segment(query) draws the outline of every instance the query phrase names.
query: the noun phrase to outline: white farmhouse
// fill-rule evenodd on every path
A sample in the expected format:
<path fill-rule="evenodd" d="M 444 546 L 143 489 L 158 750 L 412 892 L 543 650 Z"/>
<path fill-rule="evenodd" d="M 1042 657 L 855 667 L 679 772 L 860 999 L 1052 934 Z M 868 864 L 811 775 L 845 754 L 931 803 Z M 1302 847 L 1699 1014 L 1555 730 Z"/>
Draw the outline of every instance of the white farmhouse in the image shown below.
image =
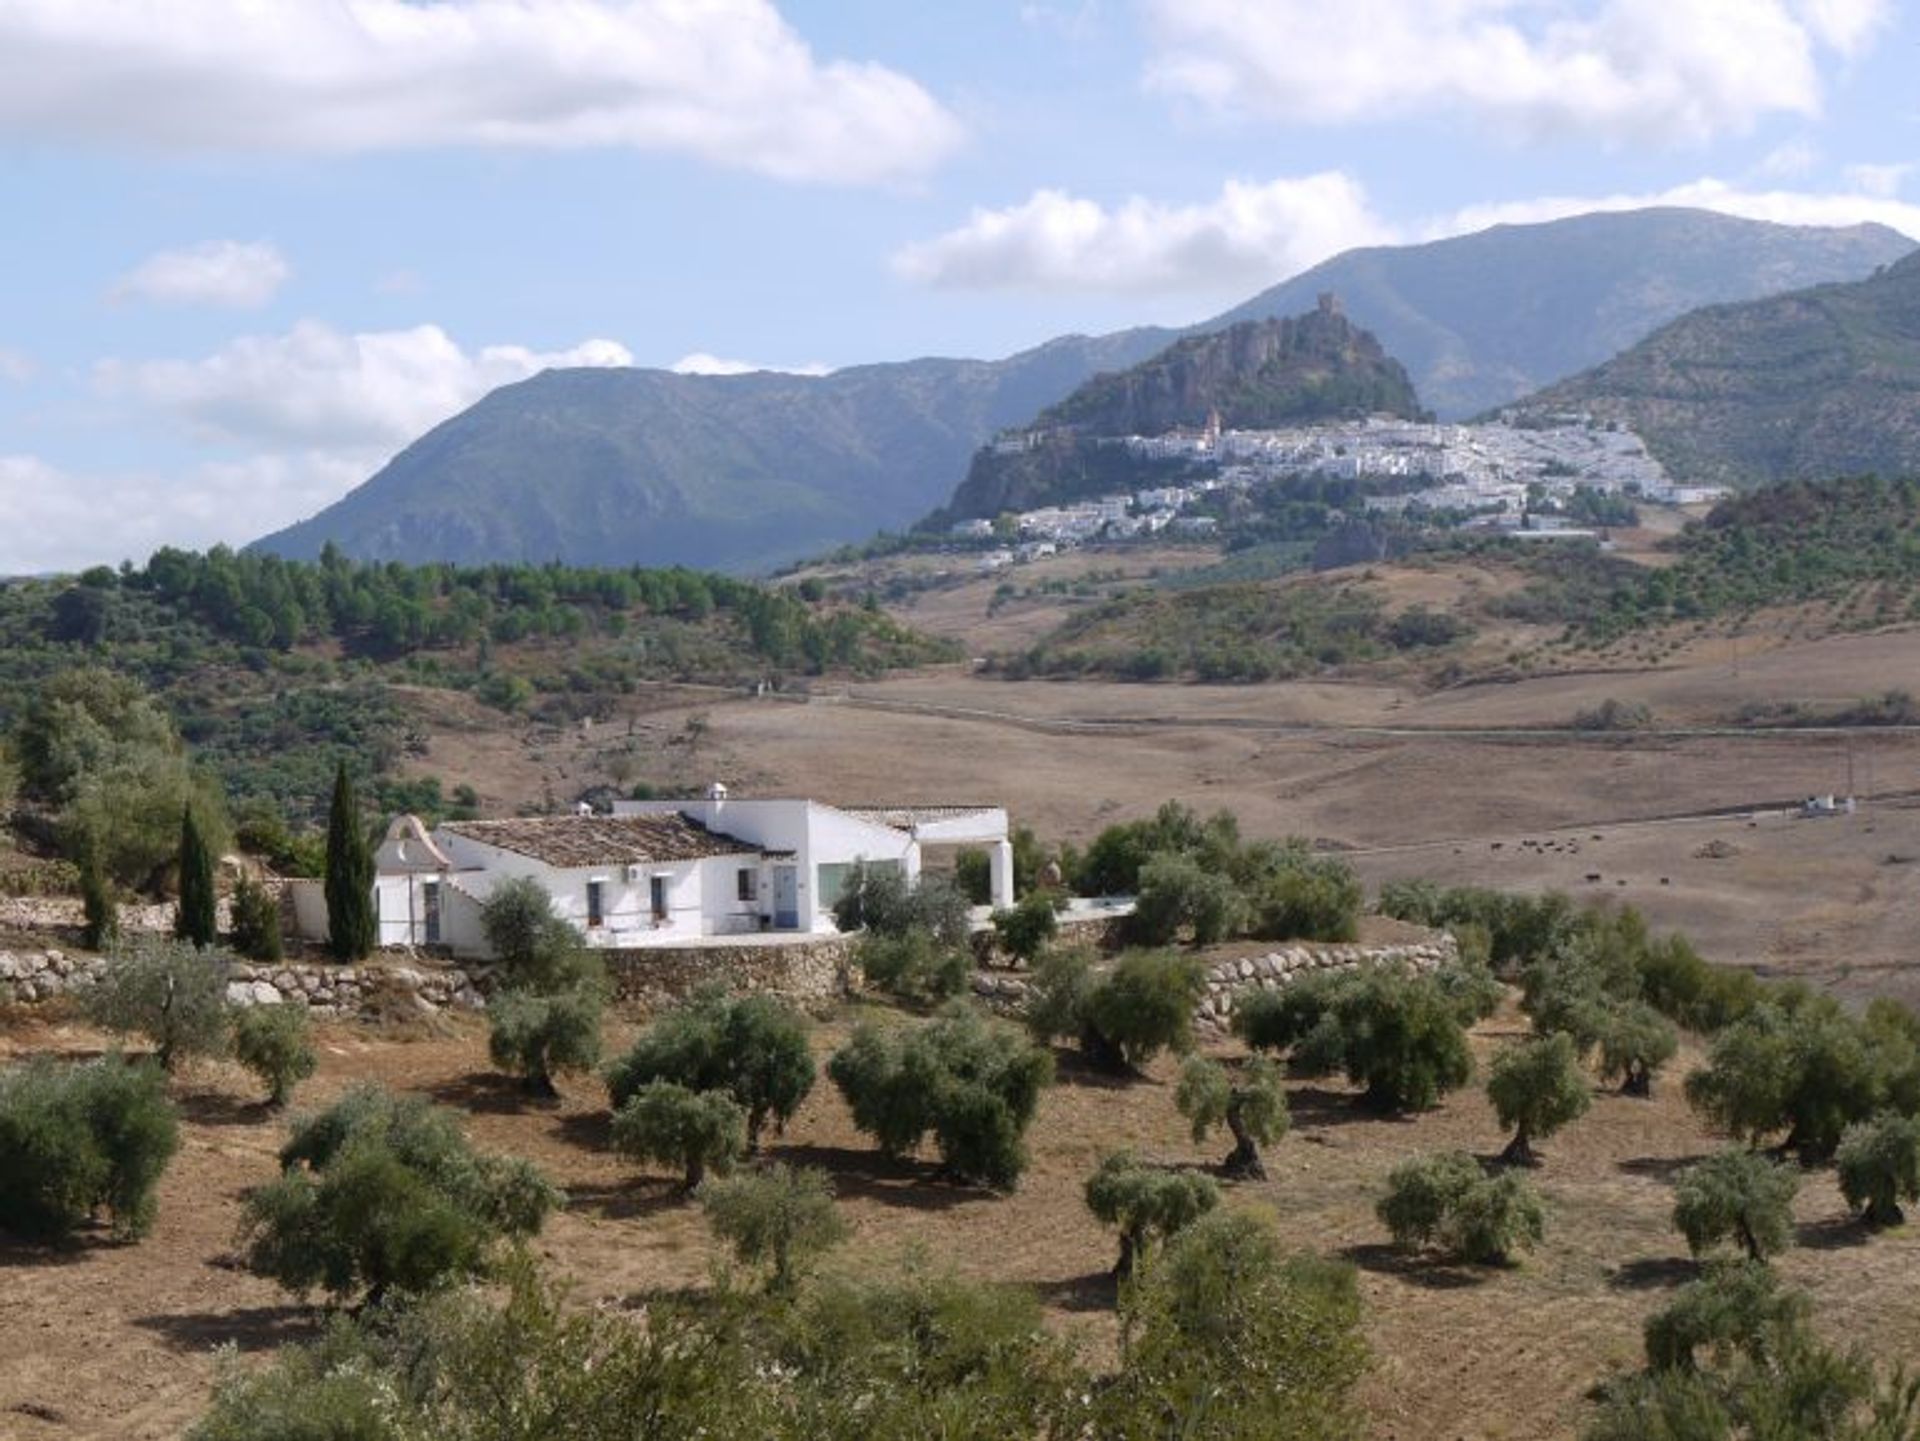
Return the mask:
<path fill-rule="evenodd" d="M 731 799 L 716 785 L 703 800 L 616 803 L 614 814 L 448 822 L 429 833 L 417 818 L 403 815 L 393 823 L 375 858 L 375 892 L 381 945 L 441 945 L 460 955 L 485 954 L 480 908 L 496 886 L 511 878 L 532 877 L 549 893 L 555 913 L 580 928 L 591 944 L 603 947 L 680 947 L 737 942 L 742 936 L 801 939 L 835 932 L 832 908 L 857 864 L 894 866 L 916 881 L 925 847 L 980 847 L 989 851 L 994 906 L 1013 903 L 1012 852 L 1005 809 L 983 806 L 844 809 L 805 799 Z M 303 931 L 324 936 L 324 912 L 316 920 L 303 914 Z"/>

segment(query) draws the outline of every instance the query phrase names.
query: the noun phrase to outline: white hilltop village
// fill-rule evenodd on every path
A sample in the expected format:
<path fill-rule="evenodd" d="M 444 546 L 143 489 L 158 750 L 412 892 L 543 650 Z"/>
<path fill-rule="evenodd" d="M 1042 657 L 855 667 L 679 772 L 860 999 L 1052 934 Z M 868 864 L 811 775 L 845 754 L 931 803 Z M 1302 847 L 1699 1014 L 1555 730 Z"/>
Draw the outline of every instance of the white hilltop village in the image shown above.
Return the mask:
<path fill-rule="evenodd" d="M 1215 517 L 1194 512 L 1211 498 L 1305 478 L 1385 482 L 1385 492 L 1364 499 L 1370 513 L 1437 515 L 1458 526 L 1538 539 L 1599 539 L 1560 512 L 1579 489 L 1673 506 L 1707 503 L 1728 494 L 1725 487 L 1675 483 L 1633 430 L 1580 413 L 1472 424 L 1414 422 L 1387 416 L 1270 430 L 1222 430 L 1216 413 L 1204 429 L 1100 439 L 1097 444 L 1123 446 L 1140 458 L 1182 466 L 1180 482 L 1014 513 L 999 520 L 968 519 L 953 526 L 954 535 L 972 539 L 1017 535 L 1018 544 L 983 555 L 980 569 L 989 571 L 1082 544 L 1167 534 L 1206 535 L 1218 528 Z M 1049 437 L 1046 431 L 1014 430 L 995 437 L 991 449 L 1006 455 L 1040 445 Z"/>

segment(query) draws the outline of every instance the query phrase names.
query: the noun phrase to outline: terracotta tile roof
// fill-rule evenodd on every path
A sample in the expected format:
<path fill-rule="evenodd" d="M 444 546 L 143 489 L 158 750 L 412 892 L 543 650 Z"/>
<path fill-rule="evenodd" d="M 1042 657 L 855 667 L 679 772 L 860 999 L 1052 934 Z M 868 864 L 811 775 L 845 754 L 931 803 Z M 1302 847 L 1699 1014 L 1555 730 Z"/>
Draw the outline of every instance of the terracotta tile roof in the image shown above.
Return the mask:
<path fill-rule="evenodd" d="M 442 831 L 562 868 L 677 862 L 716 856 L 761 853 L 757 845 L 709 829 L 680 814 L 628 816 L 569 816 L 445 823 Z"/>

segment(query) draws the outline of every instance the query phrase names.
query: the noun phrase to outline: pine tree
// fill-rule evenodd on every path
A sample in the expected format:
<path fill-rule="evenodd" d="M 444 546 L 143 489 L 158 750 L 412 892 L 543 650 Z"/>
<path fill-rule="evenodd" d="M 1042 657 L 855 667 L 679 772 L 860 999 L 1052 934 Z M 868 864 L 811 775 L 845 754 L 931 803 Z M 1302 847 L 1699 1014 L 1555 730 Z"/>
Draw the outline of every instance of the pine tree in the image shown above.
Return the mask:
<path fill-rule="evenodd" d="M 217 909 L 212 858 L 189 805 L 183 809 L 178 857 L 179 877 L 179 898 L 174 927 L 176 937 L 198 946 L 212 946 L 217 940 Z"/>
<path fill-rule="evenodd" d="M 376 918 L 373 911 L 373 859 L 362 825 L 358 804 L 343 760 L 338 767 L 330 806 L 324 888 L 328 917 L 328 949 L 335 959 L 345 962 L 360 960 L 373 950 L 376 939 Z"/>

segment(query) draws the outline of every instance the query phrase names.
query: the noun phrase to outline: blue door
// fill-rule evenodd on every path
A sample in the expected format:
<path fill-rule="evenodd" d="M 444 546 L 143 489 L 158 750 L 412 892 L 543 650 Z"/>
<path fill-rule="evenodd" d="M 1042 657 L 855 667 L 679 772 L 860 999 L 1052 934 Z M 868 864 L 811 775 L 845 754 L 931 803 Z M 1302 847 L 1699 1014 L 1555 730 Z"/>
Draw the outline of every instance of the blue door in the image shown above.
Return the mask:
<path fill-rule="evenodd" d="M 799 913 L 797 893 L 798 867 L 791 865 L 778 865 L 773 868 L 774 898 L 774 924 L 777 929 L 797 929 L 799 925 Z"/>

